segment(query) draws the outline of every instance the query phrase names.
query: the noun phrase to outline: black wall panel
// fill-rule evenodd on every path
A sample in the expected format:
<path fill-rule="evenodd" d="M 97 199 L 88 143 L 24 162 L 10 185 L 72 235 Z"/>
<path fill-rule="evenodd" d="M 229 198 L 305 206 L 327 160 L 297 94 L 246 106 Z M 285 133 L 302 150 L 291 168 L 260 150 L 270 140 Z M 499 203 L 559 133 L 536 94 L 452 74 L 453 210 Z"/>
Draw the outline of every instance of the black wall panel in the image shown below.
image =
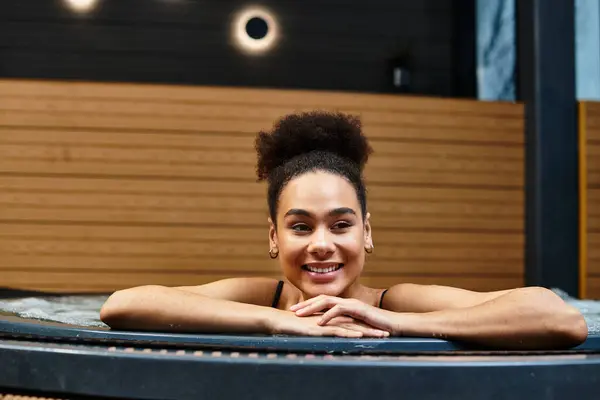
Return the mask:
<path fill-rule="evenodd" d="M 400 58 L 411 70 L 412 93 L 447 96 L 453 95 L 453 19 L 452 0 L 374 0 L 362 2 L 347 0 L 268 0 L 257 3 L 233 0 L 100 0 L 97 8 L 90 14 L 78 15 L 69 10 L 61 0 L 19 0 L 2 2 L 0 13 L 0 77 L 76 79 L 103 81 L 126 81 L 214 85 L 228 85 L 384 92 L 394 91 L 389 66 L 390 60 Z M 255 4 L 268 8 L 277 17 L 281 35 L 277 46 L 263 56 L 247 56 L 232 44 L 231 25 L 236 12 Z"/>

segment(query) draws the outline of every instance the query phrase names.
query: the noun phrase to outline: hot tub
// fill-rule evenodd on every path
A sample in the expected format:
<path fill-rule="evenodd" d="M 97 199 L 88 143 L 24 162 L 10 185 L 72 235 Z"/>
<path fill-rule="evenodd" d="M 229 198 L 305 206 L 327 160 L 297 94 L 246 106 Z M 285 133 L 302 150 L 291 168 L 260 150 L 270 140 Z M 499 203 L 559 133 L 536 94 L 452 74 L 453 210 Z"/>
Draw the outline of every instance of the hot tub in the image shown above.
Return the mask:
<path fill-rule="evenodd" d="M 587 341 L 578 347 L 560 351 L 494 351 L 441 340 L 412 338 L 354 339 L 275 336 L 205 335 L 111 331 L 98 318 L 98 311 L 106 296 L 63 296 L 5 291 L 0 307 L 0 392 L 59 398 L 90 396 L 102 398 L 171 399 L 305 399 L 309 398 L 332 399 L 396 398 L 411 399 L 557 399 L 562 398 L 597 399 L 600 386 L 600 303 L 566 299 L 582 310 L 591 329 Z"/>

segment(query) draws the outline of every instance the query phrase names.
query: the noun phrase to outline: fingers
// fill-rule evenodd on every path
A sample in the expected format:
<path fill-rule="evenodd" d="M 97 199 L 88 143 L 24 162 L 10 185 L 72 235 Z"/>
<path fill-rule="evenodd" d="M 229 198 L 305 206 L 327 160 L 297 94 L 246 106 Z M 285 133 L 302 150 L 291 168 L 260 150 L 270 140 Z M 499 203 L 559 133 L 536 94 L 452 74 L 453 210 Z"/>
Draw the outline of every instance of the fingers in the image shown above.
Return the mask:
<path fill-rule="evenodd" d="M 333 326 L 329 327 L 325 327 L 316 334 L 318 336 L 331 336 L 351 338 L 358 338 L 363 337 L 363 333 L 357 330 L 349 329 L 339 326 Z"/>
<path fill-rule="evenodd" d="M 296 310 L 295 313 L 298 316 L 305 316 L 313 314 L 330 308 L 334 305 L 332 299 L 321 299 L 305 306 L 302 308 Z"/>
<path fill-rule="evenodd" d="M 290 310 L 296 313 L 297 316 L 304 316 L 311 315 L 322 310 L 330 308 L 334 305 L 340 301 L 343 301 L 343 299 L 322 295 L 297 304 L 291 307 Z"/>
<path fill-rule="evenodd" d="M 363 337 L 374 337 L 376 338 L 387 337 L 389 336 L 389 332 L 369 327 L 365 326 L 355 325 L 351 327 L 349 326 L 342 326 L 348 329 L 356 329 L 362 333 Z"/>
<path fill-rule="evenodd" d="M 345 316 L 334 317 L 330 322 L 330 325 L 340 325 L 346 323 L 355 323 L 355 321 L 353 318 Z"/>
<path fill-rule="evenodd" d="M 380 338 L 389 336 L 389 332 L 376 329 L 354 323 L 348 323 L 335 326 L 322 327 L 322 329 L 312 331 L 309 335 L 316 336 L 332 336 L 350 338 L 360 338 L 365 337 Z"/>
<path fill-rule="evenodd" d="M 390 336 L 389 331 L 385 330 L 386 325 L 379 321 L 371 306 L 355 299 L 344 299 L 325 295 L 321 295 L 297 304 L 289 308 L 299 317 L 306 317 L 326 310 L 319 320 L 317 321 L 317 325 L 327 329 L 324 334 L 345 337 L 374 337 L 378 338 Z M 358 336 L 356 332 L 361 333 Z"/>
<path fill-rule="evenodd" d="M 302 308 L 311 303 L 314 299 L 309 299 L 311 300 L 304 301 L 296 304 L 290 307 L 290 311 L 296 311 Z"/>
<path fill-rule="evenodd" d="M 309 335 L 314 336 L 333 336 L 351 338 L 369 337 L 376 338 L 388 337 L 390 335 L 387 331 L 379 329 L 373 327 L 355 320 L 352 318 L 343 316 L 333 318 L 330 325 L 322 326 L 316 326 L 308 332 Z"/>
<path fill-rule="evenodd" d="M 390 333 L 388 331 L 380 329 L 358 321 L 350 317 L 341 316 L 332 318 L 329 326 L 341 327 L 345 329 L 361 332 L 364 337 L 377 337 L 377 338 L 390 336 Z"/>
<path fill-rule="evenodd" d="M 305 307 L 310 304 L 316 301 L 319 301 L 328 296 L 324 295 L 319 295 L 319 296 L 306 300 L 296 304 L 291 307 L 290 308 L 291 311 L 295 311 Z"/>
<path fill-rule="evenodd" d="M 361 309 L 360 306 L 352 307 L 345 305 L 338 304 L 323 314 L 323 315 L 318 323 L 320 325 L 325 325 L 330 322 L 333 318 L 344 315 L 360 320 L 364 320 L 364 310 Z"/>
<path fill-rule="evenodd" d="M 389 331 L 382 329 L 378 329 L 382 327 L 372 322 L 370 318 L 365 314 L 365 310 L 349 308 L 341 305 L 337 305 L 323 315 L 321 319 L 317 323 L 322 326 L 333 324 L 340 325 L 348 329 L 355 329 L 361 331 L 364 336 L 377 337 L 386 337 L 390 335 Z"/>
<path fill-rule="evenodd" d="M 364 336 L 363 332 L 356 330 L 346 329 L 342 327 L 336 327 L 335 330 L 335 336 L 341 337 L 354 338 L 360 338 Z"/>
<path fill-rule="evenodd" d="M 389 332 L 384 331 L 366 326 L 361 325 L 354 323 L 349 323 L 336 326 L 324 327 L 324 331 L 325 335 L 330 335 L 342 337 L 367 337 L 380 338 L 389 336 Z"/>

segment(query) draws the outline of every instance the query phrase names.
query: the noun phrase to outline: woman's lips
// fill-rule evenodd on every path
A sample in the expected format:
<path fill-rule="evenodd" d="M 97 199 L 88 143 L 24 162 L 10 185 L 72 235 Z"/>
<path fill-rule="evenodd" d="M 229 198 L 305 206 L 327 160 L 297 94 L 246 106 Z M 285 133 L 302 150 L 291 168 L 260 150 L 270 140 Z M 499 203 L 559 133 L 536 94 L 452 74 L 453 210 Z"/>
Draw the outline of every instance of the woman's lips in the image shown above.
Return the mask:
<path fill-rule="evenodd" d="M 321 282 L 325 282 L 333 280 L 344 267 L 344 263 L 333 263 L 329 262 L 327 263 L 311 263 L 302 265 L 302 269 L 312 280 Z"/>

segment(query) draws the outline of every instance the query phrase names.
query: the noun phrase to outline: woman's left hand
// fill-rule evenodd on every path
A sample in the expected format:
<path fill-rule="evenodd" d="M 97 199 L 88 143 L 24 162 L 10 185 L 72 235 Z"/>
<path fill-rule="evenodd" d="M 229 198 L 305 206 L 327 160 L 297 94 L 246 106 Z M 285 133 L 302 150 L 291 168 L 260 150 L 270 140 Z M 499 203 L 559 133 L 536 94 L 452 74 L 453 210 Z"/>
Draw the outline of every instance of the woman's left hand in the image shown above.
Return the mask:
<path fill-rule="evenodd" d="M 307 316 L 327 310 L 322 316 L 319 325 L 325 325 L 334 318 L 340 316 L 348 316 L 361 321 L 375 328 L 386 331 L 393 335 L 396 330 L 394 324 L 394 318 L 395 313 L 366 304 L 356 299 L 347 299 L 324 295 L 321 295 L 316 297 L 302 302 L 295 305 L 290 308 L 298 317 Z"/>

